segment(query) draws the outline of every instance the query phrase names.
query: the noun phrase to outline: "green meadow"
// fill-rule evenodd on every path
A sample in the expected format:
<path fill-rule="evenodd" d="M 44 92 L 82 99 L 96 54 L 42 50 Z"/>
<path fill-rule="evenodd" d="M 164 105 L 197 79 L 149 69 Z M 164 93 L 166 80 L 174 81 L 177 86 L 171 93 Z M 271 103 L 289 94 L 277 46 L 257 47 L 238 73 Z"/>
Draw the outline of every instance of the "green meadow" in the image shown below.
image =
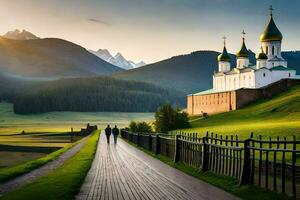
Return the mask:
<path fill-rule="evenodd" d="M 207 118 L 202 118 L 198 116 L 191 117 L 191 128 L 182 130 L 186 132 L 197 132 L 200 136 L 204 136 L 207 131 L 220 135 L 238 135 L 241 140 L 249 137 L 251 132 L 255 133 L 253 137 L 257 137 L 261 134 L 264 139 L 269 139 L 271 136 L 274 140 L 278 135 L 282 140 L 282 137 L 287 137 L 287 139 L 291 139 L 294 134 L 298 140 L 300 137 L 300 86 L 295 86 L 289 90 L 271 99 L 267 99 L 256 102 L 242 109 L 230 112 L 208 116 Z"/>
<path fill-rule="evenodd" d="M 9 103 L 5 103 L 1 102 L 0 105 L 0 134 L 13 134 L 20 133 L 24 130 L 26 132 L 69 132 L 72 126 L 75 131 L 87 125 L 87 123 L 96 124 L 101 128 L 105 127 L 108 124 L 115 125 L 115 124 L 121 127 L 127 126 L 129 122 L 133 120 L 138 121 L 151 121 L 155 118 L 153 113 L 136 113 L 114 112 L 52 112 L 40 114 L 24 115 L 18 115 L 14 114 L 13 109 L 13 105 Z"/>
<path fill-rule="evenodd" d="M 116 113 L 94 112 L 51 112 L 42 114 L 28 115 L 18 115 L 14 114 L 12 104 L 2 102 L 0 105 L 0 177 L 1 180 L 1 174 L 7 176 L 7 174 L 15 174 L 16 170 L 20 175 L 20 172 L 28 171 L 30 169 L 36 168 L 36 161 L 39 166 L 57 157 L 57 153 L 52 156 L 58 149 L 70 147 L 74 142 L 78 141 L 81 137 L 71 137 L 69 133 L 72 127 L 75 132 L 86 126 L 87 123 L 99 125 L 98 126 L 101 130 L 108 124 L 115 125 L 115 124 L 121 127 L 127 126 L 131 120 L 135 120 L 152 121 L 154 117 L 153 113 Z"/>
<path fill-rule="evenodd" d="M 55 200 L 58 199 L 74 199 L 74 196 L 78 193 L 88 171 L 89 170 L 95 155 L 98 140 L 100 135 L 99 131 L 95 131 L 87 140 L 81 150 L 68 160 L 61 166 L 54 170 L 48 174 L 25 186 L 18 189 L 16 191 L 10 192 L 1 197 L 0 199 L 32 199 L 30 200 L 51 199 Z"/>

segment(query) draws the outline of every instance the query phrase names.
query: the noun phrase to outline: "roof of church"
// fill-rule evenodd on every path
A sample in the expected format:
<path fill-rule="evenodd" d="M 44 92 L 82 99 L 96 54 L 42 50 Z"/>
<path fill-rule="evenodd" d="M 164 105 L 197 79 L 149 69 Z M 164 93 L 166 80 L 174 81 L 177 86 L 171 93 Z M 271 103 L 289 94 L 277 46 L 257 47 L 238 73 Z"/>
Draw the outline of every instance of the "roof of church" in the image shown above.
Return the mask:
<path fill-rule="evenodd" d="M 261 70 L 264 69 L 272 71 L 292 71 L 296 70 L 290 67 L 278 66 L 273 67 L 269 69 L 265 67 L 257 69 L 256 66 L 257 65 L 252 65 L 241 69 L 237 68 L 234 68 L 227 72 L 218 72 L 214 73 L 215 78 L 217 76 L 229 75 L 232 74 L 244 73 L 248 72 Z"/>
<path fill-rule="evenodd" d="M 251 67 L 247 67 L 239 70 L 241 71 L 239 72 L 243 73 L 244 72 L 249 72 L 254 71 L 256 70 Z"/>
<path fill-rule="evenodd" d="M 262 34 L 261 33 L 260 40 L 261 42 L 274 41 L 281 41 L 283 37 L 281 33 L 277 27 L 273 19 L 273 17 L 271 13 L 269 22 L 266 28 Z"/>
<path fill-rule="evenodd" d="M 276 66 L 270 69 L 272 71 L 294 71 L 295 69 L 288 67 L 280 66 Z"/>
<path fill-rule="evenodd" d="M 197 95 L 210 94 L 217 92 L 212 89 L 214 88 L 212 88 L 204 91 L 202 91 L 194 94 L 192 95 Z"/>
<path fill-rule="evenodd" d="M 280 58 L 276 56 L 275 57 L 270 59 L 269 62 L 276 61 L 286 61 L 282 58 Z"/>
<path fill-rule="evenodd" d="M 218 61 L 221 61 L 230 62 L 230 57 L 225 46 L 224 45 L 223 51 L 218 57 Z"/>
<path fill-rule="evenodd" d="M 246 47 L 245 42 L 245 38 L 243 38 L 242 46 L 240 50 L 236 53 L 236 56 L 239 58 L 248 58 L 249 56 L 249 52 Z"/>
<path fill-rule="evenodd" d="M 256 55 L 256 59 L 259 60 L 267 60 L 268 58 L 268 56 L 263 52 L 263 48 L 261 48 L 261 52 L 260 53 Z"/>

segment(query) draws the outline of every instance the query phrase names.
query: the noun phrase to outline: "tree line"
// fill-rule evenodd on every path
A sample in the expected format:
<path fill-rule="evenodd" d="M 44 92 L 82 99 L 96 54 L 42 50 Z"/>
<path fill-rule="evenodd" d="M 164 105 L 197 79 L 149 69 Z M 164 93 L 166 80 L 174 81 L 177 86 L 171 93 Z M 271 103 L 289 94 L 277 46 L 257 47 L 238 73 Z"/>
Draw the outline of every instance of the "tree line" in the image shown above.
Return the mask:
<path fill-rule="evenodd" d="M 12 98 L 14 105 L 14 112 L 18 114 L 25 114 L 40 113 L 52 111 L 70 111 L 93 112 L 97 111 L 114 112 L 153 112 L 157 110 L 157 108 L 166 103 L 183 106 L 185 103 L 185 95 L 177 91 L 163 88 L 152 84 L 141 82 L 120 80 L 108 77 L 98 77 L 96 78 L 82 78 L 66 79 L 36 84 L 25 92 L 18 93 L 17 95 Z"/>

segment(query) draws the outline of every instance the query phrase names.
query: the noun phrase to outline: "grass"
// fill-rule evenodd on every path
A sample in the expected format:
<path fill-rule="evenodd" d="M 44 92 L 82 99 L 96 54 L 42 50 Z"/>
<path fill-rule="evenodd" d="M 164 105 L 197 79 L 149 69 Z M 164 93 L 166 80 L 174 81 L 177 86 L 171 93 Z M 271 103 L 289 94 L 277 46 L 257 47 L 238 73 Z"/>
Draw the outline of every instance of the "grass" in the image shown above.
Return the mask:
<path fill-rule="evenodd" d="M 60 149 L 41 158 L 40 158 L 30 161 L 11 167 L 1 168 L 0 171 L 0 183 L 8 180 L 21 175 L 29 172 L 55 159 L 72 147 L 77 143 L 72 143 Z"/>
<path fill-rule="evenodd" d="M 0 158 L 1 156 L 0 163 L 0 170 L 1 172 L 1 168 L 15 166 L 19 164 L 23 163 L 30 160 L 34 160 L 45 156 L 47 155 L 46 153 L 36 152 L 16 152 L 4 151 L 0 151 Z"/>
<path fill-rule="evenodd" d="M 147 154 L 156 158 L 168 165 L 177 169 L 185 173 L 198 179 L 206 182 L 220 188 L 241 198 L 247 200 L 254 200 L 258 199 L 271 200 L 287 200 L 292 198 L 286 195 L 274 192 L 264 189 L 256 187 L 252 185 L 240 185 L 238 180 L 233 178 L 216 174 L 212 172 L 203 172 L 198 169 L 188 166 L 180 162 L 176 163 L 172 160 L 162 155 L 156 155 L 149 151 L 141 147 L 137 147 L 139 149 Z M 135 144 L 127 140 L 123 140 L 128 143 L 136 147 L 137 146 Z"/>
<path fill-rule="evenodd" d="M 73 139 L 71 142 L 71 137 L 69 133 L 58 132 L 54 132 L 50 133 L 44 132 L 46 133 L 36 133 L 16 134 L 12 134 L 14 135 L 8 134 L 9 135 L 0 134 L 0 145 L 6 145 L 20 147 L 53 147 L 51 148 L 58 147 L 63 147 L 71 143 L 75 140 L 75 141 L 82 138 L 80 137 L 73 137 Z"/>
<path fill-rule="evenodd" d="M 9 179 L 28 172 L 36 168 L 41 166 L 50 161 L 56 158 L 64 152 L 74 145 L 73 143 L 81 139 L 82 136 L 73 137 L 72 142 L 69 135 L 65 133 L 25 133 L 27 134 L 0 135 L 0 153 L 1 157 L 0 166 L 0 182 L 2 182 Z"/>
<path fill-rule="evenodd" d="M 21 199 L 26 200 L 35 200 L 45 199 L 52 200 L 62 199 L 66 200 L 70 199 L 74 199 L 75 195 L 78 193 L 86 175 L 92 163 L 96 150 L 97 144 L 99 137 L 99 131 L 95 131 L 88 139 L 85 143 L 81 150 L 71 158 L 65 162 L 62 166 L 54 170 L 47 175 L 40 178 L 32 183 L 28 184 L 21 188 L 7 194 L 0 198 L 0 199 L 9 200 Z"/>
<path fill-rule="evenodd" d="M 72 126 L 75 131 L 83 127 L 88 123 L 97 124 L 99 128 L 102 128 L 108 124 L 117 125 L 120 127 L 124 127 L 128 125 L 130 121 L 134 120 L 151 121 L 155 118 L 153 113 L 140 113 L 98 112 L 52 112 L 40 114 L 22 115 L 18 115 L 14 114 L 13 109 L 13 104 L 1 102 L 0 105 L 0 134 L 12 134 L 21 133 L 24 129 L 26 133 L 27 132 L 34 132 L 38 130 L 42 132 L 69 132 Z"/>
<path fill-rule="evenodd" d="M 297 139 L 300 139 L 300 86 L 298 85 L 279 95 L 271 99 L 267 99 L 256 102 L 242 109 L 230 112 L 212 115 L 207 118 L 201 118 L 194 115 L 191 119 L 191 128 L 182 130 L 186 132 L 196 132 L 203 136 L 208 131 L 223 135 L 233 135 L 237 134 L 242 139 L 248 138 L 251 132 L 254 132 L 254 136 L 257 137 L 261 135 L 266 138 L 280 136 L 285 136 L 291 139 L 291 136 L 296 135 Z"/>

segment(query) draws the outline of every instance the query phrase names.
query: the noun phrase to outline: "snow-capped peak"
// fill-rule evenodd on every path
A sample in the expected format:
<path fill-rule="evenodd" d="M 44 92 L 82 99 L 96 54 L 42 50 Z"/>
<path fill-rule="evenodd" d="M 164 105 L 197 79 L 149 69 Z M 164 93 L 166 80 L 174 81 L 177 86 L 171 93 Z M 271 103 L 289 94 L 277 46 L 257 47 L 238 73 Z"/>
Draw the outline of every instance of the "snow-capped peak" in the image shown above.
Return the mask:
<path fill-rule="evenodd" d="M 15 29 L 17 30 L 7 32 L 3 37 L 10 39 L 17 40 L 25 40 L 38 39 L 40 38 L 31 33 L 25 30 L 19 31 L 21 30 Z"/>
<path fill-rule="evenodd" d="M 120 67 L 124 69 L 130 69 L 143 66 L 144 65 L 146 65 L 147 64 L 142 61 L 138 63 L 135 63 L 131 61 L 126 59 L 122 54 L 118 52 L 115 56 L 112 56 L 110 52 L 106 49 L 100 49 L 97 51 L 90 50 L 90 52 L 94 54 L 100 58 L 116 66 Z"/>

